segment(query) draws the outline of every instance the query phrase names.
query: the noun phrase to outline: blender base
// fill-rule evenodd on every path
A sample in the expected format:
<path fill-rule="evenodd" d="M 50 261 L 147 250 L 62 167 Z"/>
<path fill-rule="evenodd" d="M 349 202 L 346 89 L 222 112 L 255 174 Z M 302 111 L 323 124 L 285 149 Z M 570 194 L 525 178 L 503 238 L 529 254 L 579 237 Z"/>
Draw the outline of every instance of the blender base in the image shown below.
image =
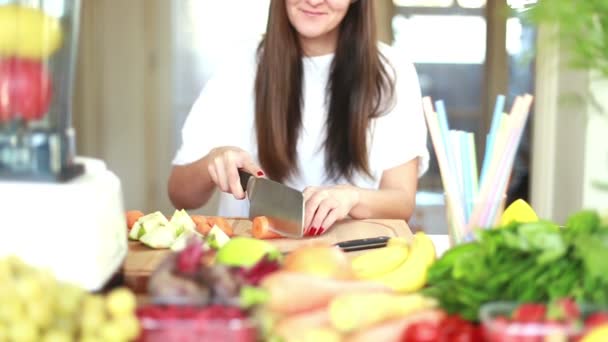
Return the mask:
<path fill-rule="evenodd" d="M 76 158 L 76 162 L 85 166 L 86 172 L 79 177 L 64 183 L 53 183 L 0 181 L 0 204 L 3 220 L 0 230 L 2 237 L 0 241 L 0 257 L 14 255 L 31 265 L 52 271 L 59 280 L 75 284 L 90 291 L 100 291 L 120 269 L 126 257 L 128 246 L 126 221 L 120 179 L 108 170 L 102 161 L 93 159 Z"/>

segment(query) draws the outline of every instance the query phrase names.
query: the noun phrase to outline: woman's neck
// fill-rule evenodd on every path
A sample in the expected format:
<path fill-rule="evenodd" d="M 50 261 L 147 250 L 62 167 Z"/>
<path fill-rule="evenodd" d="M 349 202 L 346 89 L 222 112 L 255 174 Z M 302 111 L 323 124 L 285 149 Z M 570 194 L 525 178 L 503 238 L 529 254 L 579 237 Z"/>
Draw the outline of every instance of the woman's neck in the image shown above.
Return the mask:
<path fill-rule="evenodd" d="M 338 36 L 338 31 L 337 29 L 322 36 L 313 38 L 309 38 L 300 36 L 299 40 L 303 51 L 304 55 L 311 57 L 321 56 L 330 54 L 335 53 L 337 44 Z"/>

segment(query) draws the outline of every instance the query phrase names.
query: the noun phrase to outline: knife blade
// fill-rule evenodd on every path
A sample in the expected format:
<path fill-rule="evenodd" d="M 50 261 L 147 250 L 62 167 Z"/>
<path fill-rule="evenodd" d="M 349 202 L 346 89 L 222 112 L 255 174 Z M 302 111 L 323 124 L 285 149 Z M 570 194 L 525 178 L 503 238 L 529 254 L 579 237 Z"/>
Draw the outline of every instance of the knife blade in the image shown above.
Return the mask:
<path fill-rule="evenodd" d="M 271 230 L 285 237 L 300 238 L 304 236 L 304 201 L 302 192 L 279 183 L 265 178 L 257 178 L 242 170 L 239 170 L 240 181 L 250 203 L 249 214 L 250 219 L 260 216 L 267 216 Z"/>
<path fill-rule="evenodd" d="M 344 251 L 349 252 L 378 248 L 386 247 L 391 237 L 385 236 L 381 236 L 379 237 L 367 238 L 345 241 L 334 244 L 334 246 L 338 247 Z"/>

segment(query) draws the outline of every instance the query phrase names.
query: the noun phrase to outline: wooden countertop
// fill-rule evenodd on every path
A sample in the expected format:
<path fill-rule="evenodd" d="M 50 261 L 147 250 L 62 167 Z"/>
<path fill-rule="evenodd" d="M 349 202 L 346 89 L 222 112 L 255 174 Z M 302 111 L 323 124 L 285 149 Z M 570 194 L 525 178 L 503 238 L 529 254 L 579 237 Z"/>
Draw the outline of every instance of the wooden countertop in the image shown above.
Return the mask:
<path fill-rule="evenodd" d="M 322 236 L 318 237 L 298 239 L 276 239 L 268 241 L 276 246 L 282 252 L 289 252 L 303 246 L 319 243 L 333 244 L 344 241 L 382 236 L 411 238 L 412 234 L 406 222 L 401 220 L 351 220 L 338 223 Z M 136 241 L 130 241 L 128 253 L 123 268 L 123 272 L 126 285 L 137 293 L 146 293 L 149 277 L 156 268 L 171 252 L 170 250 L 157 250 L 149 248 Z M 237 235 L 250 236 L 251 222 L 245 219 L 229 219 Z M 362 252 L 349 252 L 349 256 L 355 256 Z"/>

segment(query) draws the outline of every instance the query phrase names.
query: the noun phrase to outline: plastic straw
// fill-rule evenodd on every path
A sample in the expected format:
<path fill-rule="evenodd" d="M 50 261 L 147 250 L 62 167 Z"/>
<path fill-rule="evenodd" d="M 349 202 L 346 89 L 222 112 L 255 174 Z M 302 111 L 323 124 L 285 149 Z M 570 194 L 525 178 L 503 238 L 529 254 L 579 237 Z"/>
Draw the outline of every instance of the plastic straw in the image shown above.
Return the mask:
<path fill-rule="evenodd" d="M 466 208 L 465 198 L 464 169 L 464 156 L 461 155 L 461 144 L 459 131 L 451 130 L 449 133 L 449 142 L 452 154 L 453 165 L 452 169 L 453 169 L 456 182 L 457 186 L 457 193 L 459 197 L 463 202 L 465 210 Z M 465 212 L 465 221 L 467 218 Z"/>
<path fill-rule="evenodd" d="M 467 133 L 467 136 L 469 148 L 469 153 L 471 160 L 471 170 L 473 183 L 472 184 L 472 191 L 471 212 L 472 210 L 473 202 L 477 195 L 479 187 L 478 180 L 478 170 L 476 149 L 475 142 L 475 137 L 474 133 Z"/>
<path fill-rule="evenodd" d="M 487 174 L 495 142 L 497 132 L 500 126 L 501 114 L 503 113 L 505 104 L 505 95 L 498 95 L 496 101 L 494 111 L 489 134 L 488 135 L 481 173 L 481 178 L 480 182 L 483 183 Z"/>
<path fill-rule="evenodd" d="M 485 224 L 489 225 L 494 223 L 501 203 L 501 198 L 506 192 L 515 159 L 528 118 L 533 97 L 527 93 L 520 102 L 519 106 L 515 108 L 516 112 L 515 131 L 508 144 L 506 154 L 507 155 L 506 164 L 499 170 L 501 171 L 497 180 L 497 185 L 496 190 L 492 195 L 495 205 L 492 207 Z"/>
<path fill-rule="evenodd" d="M 459 243 L 460 237 L 465 225 L 462 207 L 453 189 L 455 189 L 450 171 L 445 148 L 445 144 L 442 137 L 438 120 L 438 115 L 434 112 L 431 97 L 423 97 L 423 106 L 428 127 L 437 158 L 444 188 L 446 195 L 446 205 L 451 212 L 450 217 L 453 223 L 452 228 L 452 234 L 449 235 L 454 237 L 454 243 Z"/>
<path fill-rule="evenodd" d="M 450 137 L 450 130 L 448 121 L 447 112 L 444 102 L 441 100 L 435 102 L 436 109 L 436 113 L 438 120 L 441 136 L 445 149 L 449 169 L 452 175 L 456 176 L 456 172 L 457 162 L 454 157 Z"/>
<path fill-rule="evenodd" d="M 488 168 L 487 176 L 481 184 L 477 202 L 473 208 L 473 212 L 469 221 L 469 229 L 473 229 L 475 227 L 483 227 L 480 220 L 486 207 L 488 201 L 491 184 L 497 173 L 500 165 L 500 159 L 505 156 L 503 155 L 504 149 L 507 143 L 509 132 L 511 129 L 511 116 L 507 116 L 501 121 L 501 125 L 496 135 L 496 143 L 490 155 L 497 156 L 492 158 Z"/>
<path fill-rule="evenodd" d="M 468 221 L 470 214 L 471 188 L 471 163 L 469 155 L 466 137 L 466 133 L 462 131 L 457 131 L 455 135 L 458 141 L 454 146 L 458 148 L 460 154 L 455 156 L 461 161 L 461 172 L 460 176 L 462 180 L 462 193 L 464 208 L 464 212 L 465 220 Z"/>

